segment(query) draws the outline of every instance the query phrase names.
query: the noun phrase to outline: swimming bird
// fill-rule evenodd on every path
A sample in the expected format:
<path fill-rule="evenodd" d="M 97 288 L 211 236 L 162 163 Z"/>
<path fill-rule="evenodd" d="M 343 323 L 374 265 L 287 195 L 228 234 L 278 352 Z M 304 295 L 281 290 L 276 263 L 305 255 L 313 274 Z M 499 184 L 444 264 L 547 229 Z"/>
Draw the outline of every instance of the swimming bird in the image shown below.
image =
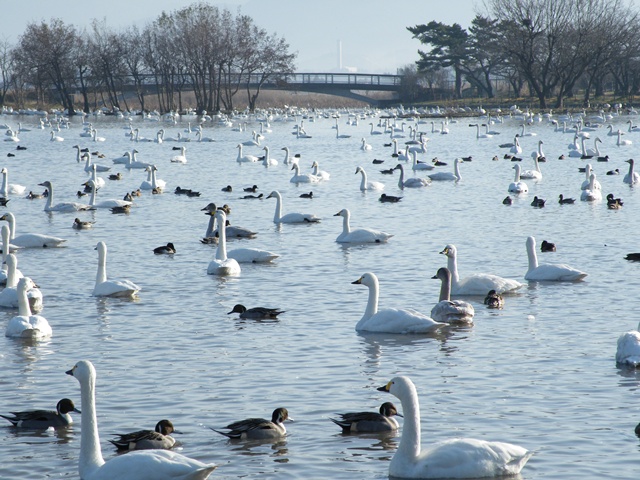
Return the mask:
<path fill-rule="evenodd" d="M 236 304 L 231 311 L 226 314 L 239 313 L 239 318 L 246 319 L 276 319 L 278 315 L 286 312 L 276 308 L 255 307 L 246 309 L 246 307 L 240 304 Z"/>
<path fill-rule="evenodd" d="M 607 200 L 607 207 L 610 209 L 620 209 L 623 205 L 624 204 L 621 198 L 615 198 L 613 194 L 609 193 L 606 198 Z"/>
<path fill-rule="evenodd" d="M 95 397 L 96 372 L 92 363 L 83 359 L 66 373 L 76 378 L 80 384 L 81 394 L 81 416 L 82 424 L 80 445 L 79 474 L 83 480 L 105 480 L 109 479 L 128 480 L 205 480 L 217 466 L 211 464 L 205 464 L 172 451 L 159 449 L 135 451 L 127 454 L 112 457 L 106 463 L 102 456 L 98 430 Z"/>
<path fill-rule="evenodd" d="M 640 365 L 640 331 L 640 324 L 637 330 L 632 330 L 620 335 L 617 341 L 616 362 L 618 365 L 636 368 Z"/>
<path fill-rule="evenodd" d="M 497 309 L 504 307 L 504 300 L 503 296 L 498 293 L 494 290 L 490 290 L 487 294 L 484 299 L 484 304 L 488 306 L 488 308 L 492 308 Z"/>
<path fill-rule="evenodd" d="M 523 286 L 520 282 L 490 274 L 481 273 L 469 275 L 461 280 L 458 274 L 457 261 L 457 250 L 456 246 L 449 243 L 440 253 L 447 256 L 447 267 L 451 273 L 452 278 L 451 291 L 452 295 L 485 295 L 487 291 L 493 289 L 500 293 L 512 293 Z"/>
<path fill-rule="evenodd" d="M 23 278 L 23 274 L 17 269 L 18 259 L 14 254 L 10 253 L 6 257 L 5 263 L 7 268 L 6 273 L 5 287 L 0 291 L 0 307 L 14 309 L 19 308 L 20 300 L 20 293 L 18 287 L 19 280 Z M 43 296 L 41 291 L 38 286 L 34 284 L 33 286 L 27 289 L 27 297 L 29 308 L 33 311 L 38 312 L 43 309 Z"/>
<path fill-rule="evenodd" d="M 90 173 L 95 169 L 96 172 L 107 172 L 112 168 L 110 167 L 93 163 L 92 164 L 91 156 L 89 152 L 85 152 L 82 156 L 85 160 L 85 166 L 84 168 L 85 172 Z"/>
<path fill-rule="evenodd" d="M 320 222 L 320 218 L 313 214 L 293 212 L 287 214 L 283 216 L 282 213 L 282 197 L 279 191 L 273 190 L 266 198 L 276 198 L 276 204 L 273 222 L 277 224 L 286 223 L 290 224 L 293 223 L 316 223 Z"/>
<path fill-rule="evenodd" d="M 367 243 L 385 243 L 394 235 L 368 228 L 350 229 L 350 211 L 346 208 L 333 215 L 336 216 L 343 216 L 343 229 L 341 234 L 336 238 L 336 242 L 341 243 L 356 243 L 360 244 Z"/>
<path fill-rule="evenodd" d="M 94 223 L 96 222 L 88 221 L 82 221 L 78 218 L 75 218 L 71 228 L 73 228 L 78 230 L 87 229 L 93 228 Z"/>
<path fill-rule="evenodd" d="M 456 158 L 454 161 L 454 172 L 436 172 L 427 176 L 433 181 L 457 181 L 461 180 L 460 169 L 459 170 L 460 158 Z"/>
<path fill-rule="evenodd" d="M 385 385 L 377 390 L 391 393 L 401 401 L 404 418 L 403 430 L 399 445 L 389 465 L 389 473 L 390 477 L 419 479 L 434 478 L 474 478 L 518 475 L 533 453 L 520 446 L 508 443 L 480 440 L 469 438 L 457 438 L 440 442 L 421 451 L 420 428 L 420 412 L 418 395 L 415 386 L 408 376 L 396 376 Z"/>
<path fill-rule="evenodd" d="M 69 412 L 81 413 L 75 406 L 72 400 L 64 398 L 57 403 L 55 411 L 47 410 L 32 410 L 16 412 L 10 412 L 12 416 L 6 415 L 0 415 L 2 417 L 12 423 L 14 427 L 37 430 L 45 430 L 49 428 L 65 428 L 74 422 Z"/>
<path fill-rule="evenodd" d="M 170 433 L 180 433 L 175 430 L 174 426 L 170 420 L 163 419 L 157 423 L 154 430 L 141 430 L 125 434 L 115 434 L 119 438 L 108 441 L 116 447 L 118 451 L 127 451 L 157 449 L 172 449 L 176 442 Z"/>
<path fill-rule="evenodd" d="M 186 147 L 181 145 L 180 150 L 181 154 L 171 157 L 170 161 L 173 163 L 187 163 L 186 151 Z"/>
<path fill-rule="evenodd" d="M 226 436 L 231 439 L 252 440 L 262 440 L 283 438 L 286 434 L 285 421 L 290 420 L 288 412 L 286 408 L 278 408 L 273 411 L 271 420 L 260 418 L 250 418 L 234 422 L 224 427 L 229 432 L 224 432 L 213 429 L 216 432 Z"/>
<path fill-rule="evenodd" d="M 589 185 L 587 189 L 582 190 L 581 197 L 581 201 L 598 201 L 602 200 L 602 194 L 601 189 L 596 186 L 596 174 L 592 172 L 590 175 Z"/>
<path fill-rule="evenodd" d="M 634 171 L 634 159 L 629 159 L 624 162 L 629 163 L 629 168 L 628 172 L 623 179 L 623 183 L 628 183 L 626 184 L 632 185 L 640 183 L 640 174 Z"/>
<path fill-rule="evenodd" d="M 368 302 L 363 316 L 356 325 L 355 330 L 361 332 L 401 334 L 420 334 L 433 333 L 445 325 L 444 323 L 440 323 L 425 315 L 412 309 L 402 309 L 390 308 L 378 310 L 379 284 L 377 276 L 373 273 L 369 272 L 364 274 L 351 284 L 361 284 L 367 286 L 369 290 Z"/>
<path fill-rule="evenodd" d="M 631 261 L 640 261 L 640 253 L 630 253 L 626 255 L 625 259 Z"/>
<path fill-rule="evenodd" d="M 538 197 L 536 196 L 534 196 L 534 198 L 531 203 L 531 207 L 532 206 L 536 208 L 542 208 L 545 206 L 546 200 Z"/>
<path fill-rule="evenodd" d="M 132 206 L 132 201 L 117 199 L 109 199 L 98 202 L 96 200 L 98 189 L 94 180 L 90 180 L 84 183 L 91 188 L 91 194 L 89 204 L 93 209 L 105 208 L 109 208 L 128 206 Z"/>
<path fill-rule="evenodd" d="M 400 189 L 409 188 L 418 188 L 425 187 L 430 185 L 430 181 L 424 178 L 414 177 L 404 180 L 404 168 L 402 164 L 397 164 L 394 170 L 400 170 L 400 176 L 398 180 L 398 186 Z"/>
<path fill-rule="evenodd" d="M 508 186 L 508 191 L 512 193 L 528 193 L 528 187 L 525 182 L 520 181 L 520 164 L 516 164 L 512 167 L 515 171 L 514 181 Z"/>
<path fill-rule="evenodd" d="M 505 205 L 512 205 L 513 202 L 511 197 L 509 196 L 508 196 L 504 198 L 502 202 Z"/>
<path fill-rule="evenodd" d="M 435 166 L 430 164 L 424 163 L 419 162 L 417 158 L 417 154 L 416 150 L 411 152 L 412 158 L 412 170 L 414 171 L 427 170 L 432 170 L 436 167 Z"/>
<path fill-rule="evenodd" d="M 262 148 L 265 152 L 265 153 L 262 164 L 267 167 L 272 166 L 277 166 L 279 162 L 275 159 L 270 157 L 269 148 L 270 147 L 266 146 Z"/>
<path fill-rule="evenodd" d="M 22 195 L 26 191 L 26 187 L 22 185 L 14 184 L 9 184 L 8 177 L 8 172 L 7 168 L 3 168 L 0 171 L 2 174 L 2 184 L 0 188 L 0 196 L 7 197 L 11 194 Z"/>
<path fill-rule="evenodd" d="M 400 426 L 394 416 L 398 416 L 403 417 L 398 412 L 394 404 L 390 402 L 385 402 L 380 407 L 379 412 L 358 412 L 338 413 L 339 419 L 330 418 L 330 420 L 342 428 L 343 433 L 367 433 L 390 432 L 396 431 Z"/>
<path fill-rule="evenodd" d="M 295 170 L 294 174 L 289 181 L 292 183 L 318 183 L 322 179 L 316 175 L 310 174 L 300 174 L 300 168 L 298 163 L 294 163 L 291 170 Z"/>
<path fill-rule="evenodd" d="M 0 216 L 0 221 L 4 220 L 8 222 L 10 233 L 10 243 L 20 248 L 37 248 L 58 247 L 60 246 L 68 240 L 48 235 L 31 233 L 16 235 L 16 222 L 14 214 L 10 212 L 8 212 Z"/>
<path fill-rule="evenodd" d="M 447 267 L 441 267 L 432 278 L 441 280 L 441 286 L 439 298 L 439 302 L 432 308 L 430 316 L 437 321 L 452 324 L 472 324 L 475 312 L 473 306 L 469 303 L 462 300 L 450 300 L 451 286 L 451 273 Z"/>
<path fill-rule="evenodd" d="M 27 294 L 29 290 L 36 288 L 35 284 L 30 277 L 24 277 L 19 280 L 17 285 L 18 303 L 18 315 L 11 318 L 7 324 L 5 332 L 5 336 L 9 337 L 28 338 L 26 339 L 39 340 L 52 336 L 52 329 L 47 320 L 43 316 L 32 314 Z"/>
<path fill-rule="evenodd" d="M 539 166 L 539 156 L 533 157 L 535 169 L 533 170 L 527 170 L 521 171 L 520 176 L 521 179 L 532 179 L 536 181 L 542 180 L 542 173 Z"/>
<path fill-rule="evenodd" d="M 238 150 L 238 154 L 236 160 L 239 163 L 251 163 L 256 162 L 259 160 L 257 156 L 251 155 L 243 155 L 243 147 L 242 143 L 237 145 Z"/>
<path fill-rule="evenodd" d="M 574 204 L 575 202 L 575 198 L 564 198 L 563 194 L 560 194 L 559 197 L 559 204 L 563 205 L 568 204 Z"/>
<path fill-rule="evenodd" d="M 303 198 L 312 199 L 313 197 L 313 192 L 311 191 L 307 193 L 303 193 L 299 195 L 299 198 Z"/>
<path fill-rule="evenodd" d="M 95 285 L 93 292 L 93 296 L 104 297 L 133 297 L 142 289 L 129 280 L 107 280 L 106 265 L 107 247 L 104 241 L 99 241 L 94 249 L 98 251 L 98 266 Z"/>
<path fill-rule="evenodd" d="M 578 270 L 565 264 L 539 264 L 537 258 L 535 247 L 535 237 L 529 236 L 526 242 L 529 266 L 524 278 L 530 281 L 580 281 L 586 277 L 587 273 Z"/>
<path fill-rule="evenodd" d="M 227 257 L 226 244 L 226 215 L 224 211 L 220 210 L 215 210 L 215 218 L 218 223 L 218 244 L 216 252 L 216 256 L 209 264 L 207 268 L 207 274 L 211 275 L 226 276 L 233 276 L 238 275 L 242 272 L 239 264 L 235 259 Z"/>
<path fill-rule="evenodd" d="M 154 248 L 153 250 L 154 254 L 169 254 L 171 255 L 176 253 L 176 250 L 173 244 L 173 243 L 170 242 L 166 244 L 166 245 Z"/>
<path fill-rule="evenodd" d="M 555 252 L 556 250 L 556 246 L 554 243 L 548 242 L 544 239 L 541 244 L 541 252 Z"/>
<path fill-rule="evenodd" d="M 93 208 L 89 205 L 76 202 L 64 202 L 53 205 L 53 186 L 50 181 L 46 181 L 38 185 L 43 186 L 47 189 L 48 193 L 46 203 L 44 209 L 45 212 L 73 212 L 89 210 L 93 210 Z"/>
<path fill-rule="evenodd" d="M 398 203 L 403 197 L 388 195 L 383 193 L 378 200 L 383 203 Z"/>
<path fill-rule="evenodd" d="M 361 191 L 376 190 L 384 190 L 384 184 L 380 182 L 374 181 L 368 181 L 366 172 L 362 167 L 358 166 L 356 169 L 355 174 L 361 173 L 361 177 L 360 189 Z"/>
<path fill-rule="evenodd" d="M 330 179 L 330 175 L 327 171 L 320 170 L 319 165 L 317 161 L 312 162 L 312 175 L 313 175 L 317 177 L 321 180 L 325 180 L 325 181 Z"/>

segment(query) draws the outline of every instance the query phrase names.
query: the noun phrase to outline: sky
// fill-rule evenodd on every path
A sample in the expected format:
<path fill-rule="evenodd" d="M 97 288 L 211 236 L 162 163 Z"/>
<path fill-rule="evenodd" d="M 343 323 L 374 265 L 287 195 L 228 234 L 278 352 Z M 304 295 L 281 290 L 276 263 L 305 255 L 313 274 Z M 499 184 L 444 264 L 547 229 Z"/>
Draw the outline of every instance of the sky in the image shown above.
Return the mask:
<path fill-rule="evenodd" d="M 476 0 L 225 0 L 207 0 L 212 5 L 250 16 L 256 25 L 279 37 L 284 37 L 289 44 L 291 52 L 297 53 L 296 66 L 298 72 L 336 72 L 340 64 L 340 49 L 343 68 L 353 69 L 359 73 L 396 73 L 397 69 L 413 63 L 418 59 L 418 50 L 423 47 L 405 28 L 434 20 L 447 24 L 459 23 L 463 28 L 468 28 L 476 13 L 475 7 L 482 4 Z M 142 27 L 156 19 L 162 11 L 171 12 L 192 4 L 195 0 L 64 0 L 60 1 L 42 0 L 7 1 L 2 9 L 3 24 L 0 39 L 16 44 L 28 24 L 58 18 L 79 28 L 88 27 L 92 19 L 105 20 L 107 25 L 116 30 L 134 25 Z"/>

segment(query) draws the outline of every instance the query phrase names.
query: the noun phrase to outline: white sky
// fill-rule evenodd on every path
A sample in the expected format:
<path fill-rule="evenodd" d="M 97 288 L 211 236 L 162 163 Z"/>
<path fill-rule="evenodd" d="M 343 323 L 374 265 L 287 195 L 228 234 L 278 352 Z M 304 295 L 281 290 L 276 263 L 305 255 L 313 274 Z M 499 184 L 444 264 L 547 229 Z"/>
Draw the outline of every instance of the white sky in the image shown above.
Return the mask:
<path fill-rule="evenodd" d="M 251 16 L 255 24 L 286 39 L 292 52 L 297 52 L 297 72 L 325 72 L 338 69 L 338 41 L 342 46 L 342 66 L 355 67 L 359 73 L 396 73 L 396 69 L 412 63 L 418 59 L 417 50 L 421 48 L 421 43 L 413 38 L 405 28 L 435 20 L 447 24 L 458 23 L 467 29 L 475 15 L 475 5 L 481 3 L 476 0 L 267 0 L 208 0 L 210 4 L 229 9 L 234 15 L 239 7 L 242 13 Z M 133 25 L 141 27 L 152 21 L 163 11 L 173 11 L 192 4 L 194 0 L 3 0 L 1 37 L 14 45 L 29 23 L 58 18 L 77 27 L 87 27 L 93 18 L 105 19 L 108 26 L 117 29 Z"/>

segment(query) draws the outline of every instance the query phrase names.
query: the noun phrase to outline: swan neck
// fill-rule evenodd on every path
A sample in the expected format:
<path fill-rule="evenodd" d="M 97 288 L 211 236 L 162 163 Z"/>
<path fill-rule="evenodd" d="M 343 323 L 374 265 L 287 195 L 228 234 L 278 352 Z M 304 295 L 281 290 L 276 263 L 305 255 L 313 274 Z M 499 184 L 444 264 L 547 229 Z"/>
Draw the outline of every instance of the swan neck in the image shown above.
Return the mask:
<path fill-rule="evenodd" d="M 17 289 L 18 303 L 18 312 L 20 316 L 30 317 L 32 314 L 29 302 L 27 295 L 27 290 L 26 285 L 22 288 Z M 13 273 L 15 277 L 15 264 L 13 267 L 14 272 Z M 7 282 L 7 287 L 9 287 L 8 280 Z"/>
<path fill-rule="evenodd" d="M 397 461 L 403 463 L 415 461 L 420 453 L 421 448 L 420 433 L 421 435 L 420 422 L 420 411 L 417 393 L 413 385 L 401 400 L 404 419 L 402 434 L 398 448 L 392 460 L 392 464 Z"/>
<path fill-rule="evenodd" d="M 95 377 L 91 375 L 87 382 L 81 382 L 81 418 L 82 426 L 79 465 L 79 473 L 81 478 L 90 478 L 93 472 L 102 466 L 105 462 L 102 456 L 99 438 L 96 412 L 95 407 Z"/>
<path fill-rule="evenodd" d="M 96 198 L 96 187 L 95 180 L 91 187 L 91 193 L 89 205 L 91 206 L 95 206 Z"/>
<path fill-rule="evenodd" d="M 8 192 L 8 174 L 7 172 L 3 172 L 3 176 L 1 189 L 1 193 L 6 196 Z"/>
<path fill-rule="evenodd" d="M 361 175 L 361 183 L 360 188 L 362 191 L 366 190 L 367 179 L 367 175 L 365 171 L 361 169 L 360 171 Z"/>
<path fill-rule="evenodd" d="M 98 260 L 98 266 L 96 278 L 96 286 L 106 281 L 107 280 L 106 267 L 106 253 L 103 249 L 99 249 Z"/>
<path fill-rule="evenodd" d="M 276 204 L 274 218 L 274 223 L 278 223 L 280 221 L 282 212 L 282 203 L 281 196 L 277 194 L 276 199 Z"/>
<path fill-rule="evenodd" d="M 378 311 L 379 285 L 377 279 L 369 288 L 369 292 L 367 305 L 364 316 L 360 321 L 368 319 L 377 313 Z"/>
<path fill-rule="evenodd" d="M 400 176 L 398 182 L 398 187 L 402 189 L 404 189 L 404 169 L 402 168 L 400 168 Z"/>
<path fill-rule="evenodd" d="M 11 287 L 15 288 L 17 286 L 16 269 L 16 265 L 15 260 L 7 262 L 6 283 L 5 288 L 9 288 Z"/>
<path fill-rule="evenodd" d="M 452 276 L 448 275 L 446 277 L 442 279 L 439 300 L 439 302 L 445 301 L 449 301 L 450 300 L 451 290 L 451 277 Z"/>
<path fill-rule="evenodd" d="M 343 216 L 343 235 L 346 235 L 350 233 L 350 216 L 351 215 L 347 214 Z"/>
<path fill-rule="evenodd" d="M 7 218 L 9 229 L 10 234 L 9 237 L 11 240 L 15 239 L 15 231 L 16 225 L 15 216 L 11 213 L 7 213 Z"/>
<path fill-rule="evenodd" d="M 216 259 L 223 261 L 227 260 L 226 245 L 226 228 L 225 221 L 218 219 L 218 232 L 219 236 L 218 245 L 216 253 Z"/>
<path fill-rule="evenodd" d="M 457 261 L 455 253 L 454 255 L 448 256 L 447 265 L 448 263 L 447 268 L 448 268 L 451 274 L 451 283 L 455 285 L 459 282 L 459 276 L 457 266 Z"/>
<path fill-rule="evenodd" d="M 527 243 L 527 253 L 528 255 L 529 271 L 538 267 L 538 263 L 537 256 L 535 249 L 535 242 L 529 242 L 531 243 Z"/>
<path fill-rule="evenodd" d="M 456 178 L 457 176 L 457 181 L 461 180 L 461 176 L 459 167 L 459 163 L 460 162 L 456 161 L 454 167 L 454 171 Z"/>
<path fill-rule="evenodd" d="M 213 237 L 214 233 L 215 221 L 215 216 L 211 214 L 209 221 L 207 229 L 205 234 L 205 238 Z"/>

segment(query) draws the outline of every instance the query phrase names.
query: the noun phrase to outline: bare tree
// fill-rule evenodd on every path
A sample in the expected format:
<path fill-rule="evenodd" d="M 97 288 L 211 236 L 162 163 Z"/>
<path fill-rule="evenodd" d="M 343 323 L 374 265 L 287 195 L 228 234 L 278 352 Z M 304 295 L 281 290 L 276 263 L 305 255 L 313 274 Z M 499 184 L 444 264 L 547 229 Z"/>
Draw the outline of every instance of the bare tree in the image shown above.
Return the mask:
<path fill-rule="evenodd" d="M 6 95 L 10 88 L 11 88 L 14 74 L 11 58 L 12 47 L 8 40 L 6 39 L 0 41 L 0 106 L 4 106 Z"/>

